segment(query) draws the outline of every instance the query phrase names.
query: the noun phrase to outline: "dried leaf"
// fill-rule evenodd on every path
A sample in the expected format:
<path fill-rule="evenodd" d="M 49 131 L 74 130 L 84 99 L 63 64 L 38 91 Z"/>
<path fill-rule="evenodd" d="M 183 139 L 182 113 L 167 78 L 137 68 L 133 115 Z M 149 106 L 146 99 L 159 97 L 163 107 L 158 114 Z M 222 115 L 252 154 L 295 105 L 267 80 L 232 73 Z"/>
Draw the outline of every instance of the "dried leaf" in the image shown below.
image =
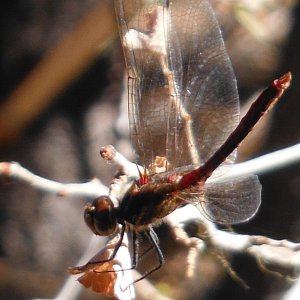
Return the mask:
<path fill-rule="evenodd" d="M 136 298 L 132 283 L 133 281 L 131 269 L 131 260 L 128 248 L 128 242 L 126 234 L 122 243 L 122 244 L 118 250 L 116 255 L 111 261 L 105 261 L 111 257 L 118 241 L 119 235 L 114 238 L 115 239 L 110 240 L 106 247 L 102 249 L 92 258 L 91 258 L 86 265 L 69 268 L 69 272 L 74 275 L 83 273 L 83 275 L 77 279 L 78 281 L 87 288 L 91 288 L 95 292 L 104 294 L 110 297 L 115 297 L 123 300 Z"/>
<path fill-rule="evenodd" d="M 108 272 L 102 273 L 94 272 L 94 270 L 87 270 L 78 280 L 79 282 L 87 288 L 91 288 L 94 292 L 98 293 L 102 293 L 106 295 L 111 297 L 115 296 L 114 290 L 114 286 L 116 282 L 117 273 L 115 272 Z"/>

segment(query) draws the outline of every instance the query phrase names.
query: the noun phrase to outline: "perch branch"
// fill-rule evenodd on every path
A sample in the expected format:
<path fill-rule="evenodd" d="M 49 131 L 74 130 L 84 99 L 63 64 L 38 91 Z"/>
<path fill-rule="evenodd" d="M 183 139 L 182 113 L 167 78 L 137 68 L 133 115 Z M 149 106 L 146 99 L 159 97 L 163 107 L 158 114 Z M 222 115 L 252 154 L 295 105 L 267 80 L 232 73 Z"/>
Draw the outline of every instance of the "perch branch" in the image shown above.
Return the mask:
<path fill-rule="evenodd" d="M 104 194 L 108 194 L 108 188 L 102 184 L 100 180 L 95 178 L 89 182 L 83 183 L 69 184 L 65 184 L 58 182 L 50 180 L 44 178 L 34 174 L 23 167 L 19 164 L 14 162 L 0 162 L 0 175 L 5 178 L 24 182 L 39 190 L 49 193 L 55 194 L 62 197 L 86 197 L 94 199 L 99 196 Z"/>

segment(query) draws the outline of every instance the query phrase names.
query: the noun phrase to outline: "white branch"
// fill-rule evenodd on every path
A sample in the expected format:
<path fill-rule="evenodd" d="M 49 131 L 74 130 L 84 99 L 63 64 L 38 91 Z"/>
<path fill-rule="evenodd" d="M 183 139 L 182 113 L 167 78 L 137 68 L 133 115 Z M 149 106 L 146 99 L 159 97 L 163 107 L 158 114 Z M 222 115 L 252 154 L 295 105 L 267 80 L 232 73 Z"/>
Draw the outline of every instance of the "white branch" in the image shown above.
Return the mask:
<path fill-rule="evenodd" d="M 107 146 L 103 146 L 100 150 L 100 154 L 102 158 L 114 164 L 118 170 L 122 171 L 125 175 L 134 177 L 135 179 L 139 178 L 139 172 L 143 173 L 144 169 L 143 167 L 138 165 L 138 164 L 133 163 L 126 158 L 120 153 L 111 145 L 105 145 Z"/>
<path fill-rule="evenodd" d="M 230 253 L 245 253 L 253 256 L 260 261 L 260 263 L 287 268 L 291 270 L 300 269 L 300 243 L 295 243 L 285 240 L 275 240 L 262 236 L 238 234 L 233 232 L 229 232 L 218 229 L 216 225 L 204 217 L 196 207 L 191 205 L 186 205 L 185 207 L 175 210 L 173 213 L 166 217 L 166 221 L 174 227 L 180 227 L 180 223 L 182 223 L 193 220 L 200 221 L 202 226 L 204 226 L 205 230 L 203 236 L 199 235 L 200 239 L 208 242 L 209 246 Z M 198 248 L 203 252 L 204 247 Z"/>
<path fill-rule="evenodd" d="M 270 172 L 283 167 L 287 167 L 289 165 L 300 161 L 300 143 L 295 145 L 273 152 L 245 162 L 233 165 L 229 172 L 225 175 L 226 178 L 233 177 L 250 174 L 262 174 L 268 172 Z"/>
<path fill-rule="evenodd" d="M 64 197 L 87 197 L 93 199 L 102 195 L 108 194 L 108 188 L 102 184 L 99 179 L 94 179 L 89 182 L 83 183 L 69 184 L 65 184 L 58 182 L 50 180 L 44 178 L 34 174 L 23 167 L 19 164 L 14 162 L 2 162 L 0 165 L 0 175 L 9 179 L 12 179 L 24 182 L 39 190 L 59 196 Z"/>
<path fill-rule="evenodd" d="M 300 277 L 298 277 L 298 278 L 295 282 L 293 286 L 286 292 L 282 299 L 283 300 L 297 300 L 299 299 L 300 291 Z"/>
<path fill-rule="evenodd" d="M 40 190 L 60 196 L 77 197 L 82 197 L 95 198 L 101 195 L 108 194 L 108 188 L 102 184 L 100 180 L 95 178 L 89 182 L 72 184 L 65 184 L 43 178 L 34 174 L 15 162 L 2 162 L 0 165 L 0 175 L 7 178 L 21 181 L 29 184 L 33 187 Z M 276 151 L 239 164 L 233 165 L 229 172 L 222 177 L 221 179 L 256 173 L 260 174 L 272 171 L 279 168 L 285 167 L 300 160 L 300 143 L 293 146 Z M 128 176 L 138 177 L 138 167 L 142 173 L 144 168 L 127 160 L 123 155 L 116 151 L 110 160 L 112 162 Z"/>

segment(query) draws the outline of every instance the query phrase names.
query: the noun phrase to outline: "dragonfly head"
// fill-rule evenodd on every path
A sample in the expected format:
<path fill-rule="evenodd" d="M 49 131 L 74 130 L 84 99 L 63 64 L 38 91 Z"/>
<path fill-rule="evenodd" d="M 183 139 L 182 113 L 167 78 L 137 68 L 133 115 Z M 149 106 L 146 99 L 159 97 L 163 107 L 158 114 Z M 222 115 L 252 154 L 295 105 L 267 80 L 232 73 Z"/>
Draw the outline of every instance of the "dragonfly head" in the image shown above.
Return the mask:
<path fill-rule="evenodd" d="M 117 223 L 116 210 L 112 201 L 108 196 L 100 196 L 93 201 L 92 204 L 88 204 L 85 208 L 84 213 L 84 218 L 86 223 L 93 232 L 97 235 L 103 236 L 107 236 L 112 234 L 116 231 L 117 227 Z"/>

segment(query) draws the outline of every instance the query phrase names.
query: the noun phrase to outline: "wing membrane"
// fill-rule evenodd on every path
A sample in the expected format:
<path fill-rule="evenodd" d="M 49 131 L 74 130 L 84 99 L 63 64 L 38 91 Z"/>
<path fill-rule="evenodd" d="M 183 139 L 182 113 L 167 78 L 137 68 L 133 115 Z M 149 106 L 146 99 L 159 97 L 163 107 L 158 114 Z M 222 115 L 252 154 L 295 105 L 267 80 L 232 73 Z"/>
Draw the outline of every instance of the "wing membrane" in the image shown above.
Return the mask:
<path fill-rule="evenodd" d="M 198 206 L 204 215 L 208 216 L 210 219 L 219 223 L 230 224 L 234 224 L 247 221 L 256 214 L 261 202 L 261 185 L 256 175 L 252 175 L 245 177 L 237 178 L 229 180 L 225 180 L 221 182 L 209 183 L 205 184 L 205 201 L 201 202 Z"/>
<path fill-rule="evenodd" d="M 117 13 L 123 44 L 129 79 L 129 113 L 131 137 L 139 158 L 139 163 L 147 166 L 154 162 L 155 156 L 165 156 L 169 163 L 168 170 L 191 164 L 197 165 L 205 162 L 224 141 L 236 125 L 239 118 L 238 98 L 234 74 L 222 39 L 217 21 L 208 1 L 204 0 L 143 1 L 125 0 L 115 0 Z M 224 164 L 231 164 L 235 158 L 233 154 Z"/>

